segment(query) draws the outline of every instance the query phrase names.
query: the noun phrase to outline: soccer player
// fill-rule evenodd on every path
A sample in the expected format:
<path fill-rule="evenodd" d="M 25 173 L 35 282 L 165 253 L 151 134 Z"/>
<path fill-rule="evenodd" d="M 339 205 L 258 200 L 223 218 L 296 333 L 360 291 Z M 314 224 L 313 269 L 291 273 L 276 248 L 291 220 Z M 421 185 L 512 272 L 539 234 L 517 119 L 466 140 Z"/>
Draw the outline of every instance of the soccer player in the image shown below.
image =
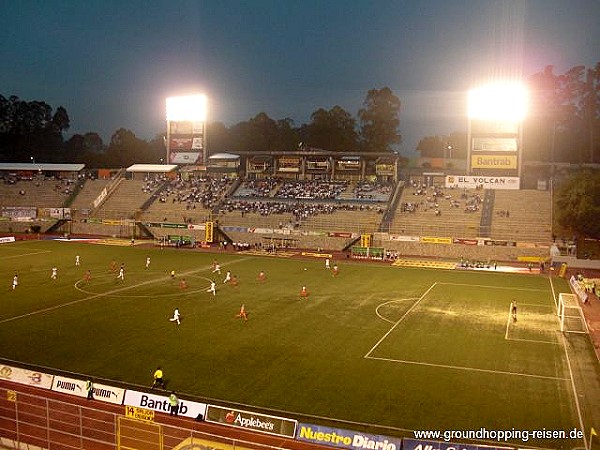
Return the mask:
<path fill-rule="evenodd" d="M 117 272 L 117 264 L 115 260 L 112 260 L 109 268 L 110 272 L 115 273 Z"/>
<path fill-rule="evenodd" d="M 306 286 L 302 286 L 300 294 L 300 297 L 307 298 L 309 294 L 308 293 Z"/>
<path fill-rule="evenodd" d="M 517 304 L 516 300 L 513 299 L 511 302 L 511 313 L 513 321 L 516 322 L 517 320 Z"/>
<path fill-rule="evenodd" d="M 151 259 L 150 260 L 150 256 L 148 256 L 146 257 L 145 268 L 147 269 L 149 268 Z"/>
<path fill-rule="evenodd" d="M 169 319 L 169 321 L 173 321 L 177 322 L 177 325 L 180 325 L 180 313 L 178 309 L 179 308 L 175 308 L 173 315 L 173 317 Z"/>
<path fill-rule="evenodd" d="M 339 273 L 339 269 L 337 265 L 338 264 L 334 264 L 332 273 L 332 277 L 333 275 L 334 277 L 338 275 Z"/>
<path fill-rule="evenodd" d="M 232 277 L 230 283 L 232 286 L 237 287 L 238 285 L 238 279 L 236 275 L 232 275 Z"/>
<path fill-rule="evenodd" d="M 180 289 L 182 289 L 183 290 L 188 288 L 187 283 L 185 279 L 186 278 L 182 278 L 179 284 Z"/>
<path fill-rule="evenodd" d="M 51 275 L 51 279 L 56 280 L 57 278 L 57 269 L 58 268 L 54 267 L 50 270 L 52 270 Z"/>
<path fill-rule="evenodd" d="M 213 281 L 211 281 L 209 289 L 208 288 L 207 292 L 210 293 L 212 292 L 213 296 L 216 296 L 216 283 Z"/>
<path fill-rule="evenodd" d="M 87 283 L 88 282 L 91 280 L 91 272 L 89 269 L 85 272 L 83 280 Z"/>
<path fill-rule="evenodd" d="M 75 265 L 78 266 L 80 265 L 80 256 L 78 255 L 76 255 L 75 260 Z"/>
<path fill-rule="evenodd" d="M 325 261 L 325 267 L 326 269 L 330 269 L 330 260 L 328 257 Z"/>
<path fill-rule="evenodd" d="M 245 319 L 243 320 L 248 320 L 247 313 L 245 310 L 245 306 L 246 305 L 242 304 L 239 313 L 235 316 L 238 318 Z"/>
<path fill-rule="evenodd" d="M 119 270 L 119 272 L 117 276 L 117 280 L 118 279 L 124 280 L 124 264 L 122 264 Z"/>
<path fill-rule="evenodd" d="M 266 280 L 266 276 L 264 272 L 262 271 L 260 271 L 257 277 L 258 281 L 262 281 L 261 282 Z"/>
<path fill-rule="evenodd" d="M 223 279 L 223 284 L 225 284 L 231 281 L 231 273 L 232 272 L 228 271 L 226 272 L 226 276 L 224 280 Z"/>
<path fill-rule="evenodd" d="M 163 389 L 167 389 L 163 379 L 163 372 L 160 366 L 158 366 L 153 375 L 154 380 L 151 389 L 153 389 L 157 386 L 161 386 Z"/>
<path fill-rule="evenodd" d="M 175 270 L 171 270 L 170 275 L 171 279 L 175 279 L 175 277 L 176 273 Z"/>
<path fill-rule="evenodd" d="M 214 268 L 212 272 L 213 273 L 217 272 L 215 273 L 221 274 L 221 268 L 220 264 L 216 263 L 214 266 Z"/>
<path fill-rule="evenodd" d="M 13 278 L 12 285 L 12 289 L 15 290 L 18 285 L 18 274 L 15 274 Z"/>

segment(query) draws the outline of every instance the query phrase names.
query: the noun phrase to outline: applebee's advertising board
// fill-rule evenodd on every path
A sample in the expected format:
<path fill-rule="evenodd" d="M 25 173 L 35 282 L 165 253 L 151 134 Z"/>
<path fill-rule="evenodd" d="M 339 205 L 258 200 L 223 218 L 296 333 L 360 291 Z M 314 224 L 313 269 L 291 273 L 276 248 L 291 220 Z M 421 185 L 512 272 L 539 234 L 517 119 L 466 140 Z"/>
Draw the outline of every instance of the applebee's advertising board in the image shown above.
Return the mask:
<path fill-rule="evenodd" d="M 208 405 L 207 412 L 205 419 L 208 422 L 216 423 L 228 426 L 245 429 L 253 431 L 291 438 L 295 437 L 297 421 L 290 419 L 227 408 L 217 407 L 219 406 Z"/>

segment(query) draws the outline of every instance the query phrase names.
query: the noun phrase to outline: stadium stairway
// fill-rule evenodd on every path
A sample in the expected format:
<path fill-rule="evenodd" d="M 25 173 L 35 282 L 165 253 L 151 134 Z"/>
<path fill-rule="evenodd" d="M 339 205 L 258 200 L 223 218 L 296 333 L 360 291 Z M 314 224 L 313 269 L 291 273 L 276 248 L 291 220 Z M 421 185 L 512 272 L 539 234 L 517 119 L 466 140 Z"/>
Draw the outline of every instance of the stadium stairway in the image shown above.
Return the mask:
<path fill-rule="evenodd" d="M 485 193 L 483 201 L 482 208 L 479 231 L 479 237 L 490 237 L 491 232 L 491 228 L 493 217 L 494 204 L 495 196 L 495 191 L 492 189 L 488 189 Z"/>

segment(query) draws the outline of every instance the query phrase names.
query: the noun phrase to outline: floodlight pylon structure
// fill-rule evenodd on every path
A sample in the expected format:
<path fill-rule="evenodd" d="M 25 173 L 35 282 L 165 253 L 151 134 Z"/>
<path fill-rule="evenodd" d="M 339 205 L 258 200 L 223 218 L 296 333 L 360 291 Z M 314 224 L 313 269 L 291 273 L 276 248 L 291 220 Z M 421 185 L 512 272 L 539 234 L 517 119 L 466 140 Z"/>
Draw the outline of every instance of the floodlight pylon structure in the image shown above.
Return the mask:
<path fill-rule="evenodd" d="M 201 94 L 187 96 L 171 97 L 166 99 L 167 134 L 166 139 L 166 161 L 171 164 L 205 165 L 207 156 L 206 151 L 206 131 L 207 97 Z"/>
<path fill-rule="evenodd" d="M 518 83 L 499 82 L 483 86 L 469 91 L 468 96 L 468 159 L 467 164 L 469 174 L 485 176 L 512 176 L 520 177 L 522 169 L 522 145 L 523 137 L 522 124 L 527 111 L 527 93 L 524 87 Z"/>

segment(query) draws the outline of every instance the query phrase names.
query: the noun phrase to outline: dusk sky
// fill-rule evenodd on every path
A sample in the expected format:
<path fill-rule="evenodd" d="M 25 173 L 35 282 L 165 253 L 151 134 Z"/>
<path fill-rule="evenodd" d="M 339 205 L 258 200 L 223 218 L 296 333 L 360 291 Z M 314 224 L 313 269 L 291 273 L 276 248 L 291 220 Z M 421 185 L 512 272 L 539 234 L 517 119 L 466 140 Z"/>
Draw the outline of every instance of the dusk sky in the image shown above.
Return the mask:
<path fill-rule="evenodd" d="M 209 98 L 209 121 L 220 121 L 229 126 L 263 111 L 275 119 L 292 118 L 296 125 L 308 122 L 313 111 L 340 105 L 355 116 L 369 89 L 389 86 L 402 102 L 400 131 L 403 136 L 402 153 L 411 153 L 422 137 L 466 130 L 466 90 L 490 77 L 520 79 L 554 64 L 556 74 L 576 65 L 594 66 L 600 59 L 600 0 L 524 0 L 520 1 L 468 0 L 386 1 L 294 0 L 208 1 L 58 1 L 0 0 L 0 95 L 15 95 L 24 100 L 44 100 L 54 108 L 65 106 L 71 118 L 70 133 L 99 132 L 106 144 L 117 128 L 128 128 L 144 140 L 165 131 L 165 97 L 203 91 Z"/>

